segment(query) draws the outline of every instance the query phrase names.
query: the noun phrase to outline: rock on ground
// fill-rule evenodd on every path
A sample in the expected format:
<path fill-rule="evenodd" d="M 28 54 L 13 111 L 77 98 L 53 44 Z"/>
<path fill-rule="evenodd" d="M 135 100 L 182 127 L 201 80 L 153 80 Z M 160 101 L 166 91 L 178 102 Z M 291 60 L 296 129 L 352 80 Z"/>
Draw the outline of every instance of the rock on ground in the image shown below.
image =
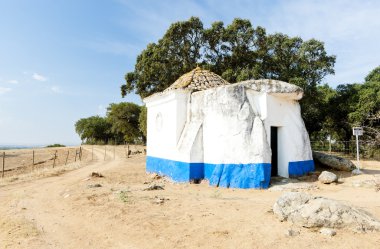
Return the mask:
<path fill-rule="evenodd" d="M 333 169 L 350 172 L 356 168 L 355 166 L 350 160 L 336 156 L 332 155 L 324 154 L 326 153 L 317 152 L 313 151 L 313 159 L 322 164 Z"/>
<path fill-rule="evenodd" d="M 328 184 L 335 182 L 339 181 L 338 180 L 338 178 L 334 173 L 327 171 L 323 171 L 318 178 L 318 179 L 321 183 Z"/>
<path fill-rule="evenodd" d="M 164 190 L 164 185 L 154 184 L 152 184 L 147 187 L 142 190 L 146 191 L 159 190 Z"/>
<path fill-rule="evenodd" d="M 322 228 L 322 230 L 321 228 L 319 232 L 323 235 L 328 236 L 330 236 L 331 237 L 336 235 L 336 231 L 332 229 L 328 228 Z"/>
<path fill-rule="evenodd" d="M 300 234 L 300 232 L 292 229 L 287 229 L 284 234 L 285 234 L 285 236 L 291 237 L 296 236 Z"/>
<path fill-rule="evenodd" d="M 357 232 L 374 231 L 380 231 L 380 222 L 369 213 L 363 210 L 349 206 L 338 201 L 333 200 L 321 197 L 314 197 L 308 194 L 299 192 L 291 192 L 287 193 L 284 193 L 276 202 L 273 207 L 274 214 L 282 221 L 288 221 L 309 228 L 325 227 L 328 228 L 348 228 Z"/>
<path fill-rule="evenodd" d="M 86 187 L 90 188 L 97 188 L 102 187 L 102 185 L 98 183 L 94 184 L 91 184 Z"/>

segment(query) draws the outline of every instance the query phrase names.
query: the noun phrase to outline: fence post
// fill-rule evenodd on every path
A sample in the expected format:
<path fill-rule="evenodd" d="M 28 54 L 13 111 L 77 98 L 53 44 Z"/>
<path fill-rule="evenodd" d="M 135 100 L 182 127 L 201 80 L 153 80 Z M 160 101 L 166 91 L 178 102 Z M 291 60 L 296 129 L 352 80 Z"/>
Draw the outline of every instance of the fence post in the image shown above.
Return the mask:
<path fill-rule="evenodd" d="M 33 167 L 35 164 L 35 151 L 33 149 Z"/>
<path fill-rule="evenodd" d="M 82 148 L 80 145 L 79 155 L 79 159 L 81 162 L 82 156 Z"/>
<path fill-rule="evenodd" d="M 54 155 L 53 168 L 55 167 L 55 164 L 57 156 L 57 150 L 56 150 Z"/>
<path fill-rule="evenodd" d="M 77 150 L 75 150 L 75 163 L 77 159 Z"/>
<path fill-rule="evenodd" d="M 127 158 L 129 158 L 130 152 L 129 147 L 129 143 L 127 146 Z"/>
<path fill-rule="evenodd" d="M 5 152 L 3 152 L 2 163 L 2 179 L 4 177 L 5 163 Z"/>
<path fill-rule="evenodd" d="M 69 150 L 71 149 L 68 149 L 67 156 L 66 155 L 65 165 L 67 165 L 67 163 L 69 155 Z"/>

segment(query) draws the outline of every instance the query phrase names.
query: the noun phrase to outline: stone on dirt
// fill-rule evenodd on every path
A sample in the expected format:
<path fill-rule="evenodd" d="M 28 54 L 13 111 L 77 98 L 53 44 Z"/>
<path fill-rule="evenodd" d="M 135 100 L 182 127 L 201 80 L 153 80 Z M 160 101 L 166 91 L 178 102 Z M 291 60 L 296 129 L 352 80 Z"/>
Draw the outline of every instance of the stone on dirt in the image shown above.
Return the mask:
<path fill-rule="evenodd" d="M 380 231 L 380 222 L 368 212 L 345 204 L 338 201 L 329 199 L 322 197 L 315 197 L 307 193 L 295 192 L 288 192 L 279 197 L 273 207 L 274 214 L 282 221 L 289 221 L 294 224 L 309 228 L 347 228 L 357 232 L 376 231 Z"/>
<path fill-rule="evenodd" d="M 102 185 L 98 183 L 96 184 L 91 184 L 86 187 L 90 188 L 97 188 L 102 187 Z"/>
<path fill-rule="evenodd" d="M 328 184 L 335 182 L 339 181 L 338 180 L 338 179 L 337 175 L 331 172 L 327 171 L 323 171 L 318 178 L 318 179 L 321 183 Z"/>
<path fill-rule="evenodd" d="M 152 184 L 147 187 L 142 190 L 146 191 L 159 190 L 164 190 L 164 185 L 154 184 Z"/>
<path fill-rule="evenodd" d="M 288 229 L 285 231 L 285 235 L 289 237 L 291 237 L 296 236 L 300 234 L 300 232 L 292 229 Z"/>
<path fill-rule="evenodd" d="M 154 180 L 158 180 L 162 178 L 163 177 L 155 173 L 154 173 L 150 175 L 150 178 Z"/>
<path fill-rule="evenodd" d="M 314 151 L 313 152 L 313 159 L 321 164 L 336 170 L 345 171 L 346 171 L 350 172 L 356 168 L 355 166 L 350 160 L 336 156 Z"/>
<path fill-rule="evenodd" d="M 163 197 L 155 196 L 153 203 L 158 204 L 163 204 L 166 200 L 170 200 L 167 198 Z"/>
<path fill-rule="evenodd" d="M 319 232 L 323 235 L 328 236 L 330 236 L 331 237 L 336 235 L 336 231 L 332 229 L 328 228 L 322 228 L 322 230 L 321 228 Z"/>
<path fill-rule="evenodd" d="M 92 172 L 91 175 L 91 177 L 96 178 L 96 177 L 100 178 L 104 177 L 101 173 L 97 172 Z"/>

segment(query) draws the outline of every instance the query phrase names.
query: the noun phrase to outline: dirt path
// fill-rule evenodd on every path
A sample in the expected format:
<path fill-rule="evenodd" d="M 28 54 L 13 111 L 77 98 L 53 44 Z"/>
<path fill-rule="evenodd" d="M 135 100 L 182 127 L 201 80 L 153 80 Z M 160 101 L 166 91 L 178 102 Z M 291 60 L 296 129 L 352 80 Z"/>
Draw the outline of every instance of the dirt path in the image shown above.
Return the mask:
<path fill-rule="evenodd" d="M 91 172 L 97 171 L 105 169 L 109 170 L 116 166 L 120 165 L 122 161 L 118 156 L 115 161 L 106 161 L 100 160 L 92 165 L 72 171 L 66 174 L 55 177 L 51 177 L 31 182 L 12 185 L 1 189 L 0 198 L 8 200 L 8 216 L 16 218 L 14 222 L 8 218 L 1 218 L 2 223 L 9 226 L 9 232 L 6 239 L 0 240 L 5 242 L 2 246 L 11 248 L 19 246 L 22 248 L 30 247 L 31 243 L 37 247 L 56 248 L 62 248 L 62 244 L 66 248 L 84 248 L 91 245 L 91 241 L 88 236 L 98 239 L 105 236 L 104 230 L 99 228 L 101 217 L 92 219 L 83 217 L 83 212 L 77 212 L 82 207 L 76 203 L 82 198 L 86 199 L 86 192 L 92 192 L 87 186 L 92 184 L 88 177 Z M 104 153 L 100 148 L 93 151 L 98 159 L 103 158 Z M 3 211 L 4 205 L 2 205 L 1 211 Z M 20 235 L 27 238 L 19 238 Z"/>
<path fill-rule="evenodd" d="M 0 248 L 188 248 L 337 248 L 377 248 L 380 243 L 380 233 L 355 234 L 351 231 L 339 230 L 335 237 L 329 238 L 322 236 L 318 232 L 303 228 L 293 228 L 300 231 L 300 235 L 293 237 L 285 237 L 284 232 L 293 226 L 286 222 L 281 223 L 272 214 L 271 207 L 281 192 L 264 190 L 221 189 L 210 187 L 206 183 L 196 184 L 175 184 L 159 179 L 153 179 L 145 173 L 145 157 L 136 155 L 126 160 L 123 150 L 116 151 L 115 160 L 109 158 L 104 162 L 104 151 L 97 147 L 94 151 L 97 160 L 86 166 L 57 176 L 0 186 Z M 350 183 L 353 179 L 347 179 L 346 183 L 337 185 L 318 185 L 319 190 L 309 191 L 313 194 L 338 199 L 363 208 L 380 218 L 380 193 L 369 187 L 353 188 Z M 166 190 L 143 191 L 150 183 L 163 184 Z M 105 176 L 101 178 L 88 177 L 93 172 L 99 172 Z M 93 187 L 98 183 L 102 187 Z"/>

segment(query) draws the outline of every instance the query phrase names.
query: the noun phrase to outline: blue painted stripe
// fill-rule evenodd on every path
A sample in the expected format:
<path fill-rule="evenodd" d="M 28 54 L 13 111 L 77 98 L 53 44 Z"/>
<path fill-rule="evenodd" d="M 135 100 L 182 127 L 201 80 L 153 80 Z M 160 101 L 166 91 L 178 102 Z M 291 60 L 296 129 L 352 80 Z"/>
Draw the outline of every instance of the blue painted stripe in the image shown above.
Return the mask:
<path fill-rule="evenodd" d="M 203 179 L 204 175 L 203 170 L 203 163 L 189 163 L 160 158 L 155 157 L 147 156 L 146 161 L 146 171 L 150 173 L 156 173 L 162 175 L 168 176 L 175 181 L 180 182 L 188 182 L 195 179 Z"/>
<path fill-rule="evenodd" d="M 198 163 L 189 163 L 154 157 L 147 156 L 146 161 L 146 171 L 152 173 L 156 173 L 167 176 L 178 182 L 188 182 L 191 180 L 204 178 L 209 179 L 210 185 L 231 188 L 268 188 L 271 175 L 271 164 L 267 163 L 243 164 L 220 164 Z"/>
<path fill-rule="evenodd" d="M 253 163 L 251 164 L 205 164 L 205 167 L 210 173 L 212 166 L 214 169 L 210 177 L 209 176 L 210 185 L 215 186 L 230 188 L 268 188 L 269 186 L 271 175 L 271 163 Z M 205 173 L 206 179 L 208 174 Z"/>
<path fill-rule="evenodd" d="M 204 166 L 204 178 L 209 180 L 211 177 L 216 166 L 216 164 L 211 164 L 205 163 Z"/>
<path fill-rule="evenodd" d="M 289 162 L 288 167 L 288 172 L 290 177 L 299 176 L 301 176 L 313 171 L 315 171 L 315 167 L 314 162 L 313 160 L 307 160 L 303 161 Z"/>

